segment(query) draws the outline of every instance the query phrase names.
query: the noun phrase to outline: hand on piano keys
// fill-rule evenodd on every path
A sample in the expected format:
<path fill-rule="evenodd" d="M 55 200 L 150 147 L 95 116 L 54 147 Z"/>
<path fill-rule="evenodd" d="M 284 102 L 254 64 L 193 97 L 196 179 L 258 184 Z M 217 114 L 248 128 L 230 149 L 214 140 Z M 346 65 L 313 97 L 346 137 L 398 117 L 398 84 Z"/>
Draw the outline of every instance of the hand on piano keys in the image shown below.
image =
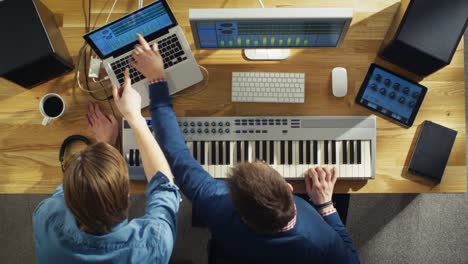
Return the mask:
<path fill-rule="evenodd" d="M 187 142 L 187 146 L 194 157 L 210 175 L 216 178 L 225 178 L 229 169 L 239 163 L 244 162 L 253 162 L 257 160 L 262 160 L 276 170 L 286 179 L 303 179 L 306 171 L 310 168 L 318 166 L 329 168 L 336 168 L 339 179 L 360 179 L 371 178 L 371 142 L 366 140 L 323 140 L 273 141 L 269 140 L 267 141 L 191 141 Z"/>

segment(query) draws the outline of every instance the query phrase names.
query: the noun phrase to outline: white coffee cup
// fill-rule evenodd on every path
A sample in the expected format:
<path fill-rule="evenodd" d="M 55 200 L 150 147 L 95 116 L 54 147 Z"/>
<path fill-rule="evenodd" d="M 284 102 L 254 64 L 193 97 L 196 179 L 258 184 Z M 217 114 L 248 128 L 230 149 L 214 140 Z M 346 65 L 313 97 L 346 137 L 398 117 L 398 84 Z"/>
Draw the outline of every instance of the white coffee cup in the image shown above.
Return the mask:
<path fill-rule="evenodd" d="M 59 95 L 54 93 L 50 93 L 43 96 L 40 101 L 39 106 L 40 111 L 44 118 L 42 122 L 42 125 L 46 126 L 53 120 L 58 118 L 63 115 L 66 109 L 66 105 L 64 99 Z"/>

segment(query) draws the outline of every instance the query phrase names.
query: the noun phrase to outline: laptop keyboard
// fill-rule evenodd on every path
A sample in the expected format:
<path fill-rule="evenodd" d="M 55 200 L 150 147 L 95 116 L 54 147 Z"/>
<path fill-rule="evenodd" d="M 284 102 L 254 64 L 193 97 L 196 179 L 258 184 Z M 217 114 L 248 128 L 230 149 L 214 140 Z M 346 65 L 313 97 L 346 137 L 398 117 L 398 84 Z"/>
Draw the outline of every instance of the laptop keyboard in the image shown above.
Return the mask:
<path fill-rule="evenodd" d="M 164 65 L 164 69 L 171 67 L 183 61 L 187 60 L 187 56 L 178 40 L 177 36 L 174 34 L 158 41 L 158 47 L 163 60 Z M 128 60 L 132 59 L 132 54 L 129 55 L 111 63 L 111 66 L 116 76 L 119 83 L 123 85 L 124 79 L 124 74 L 125 68 L 129 68 L 130 73 L 130 77 L 133 83 L 135 83 L 146 78 L 142 74 L 130 65 L 128 64 Z"/>

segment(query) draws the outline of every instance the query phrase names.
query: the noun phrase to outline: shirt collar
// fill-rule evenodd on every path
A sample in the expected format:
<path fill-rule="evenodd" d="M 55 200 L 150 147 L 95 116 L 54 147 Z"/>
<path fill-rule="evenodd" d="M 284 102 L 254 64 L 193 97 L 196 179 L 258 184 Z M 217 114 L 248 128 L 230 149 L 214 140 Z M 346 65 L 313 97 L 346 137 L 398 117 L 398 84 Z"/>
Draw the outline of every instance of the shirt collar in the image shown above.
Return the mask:
<path fill-rule="evenodd" d="M 294 205 L 294 216 L 284 227 L 279 230 L 279 232 L 285 232 L 290 230 L 293 229 L 296 223 L 297 218 L 297 214 L 296 205 Z"/>
<path fill-rule="evenodd" d="M 120 223 L 112 228 L 111 232 L 114 232 L 118 230 L 124 226 L 128 224 L 128 219 L 123 220 L 121 223 Z"/>

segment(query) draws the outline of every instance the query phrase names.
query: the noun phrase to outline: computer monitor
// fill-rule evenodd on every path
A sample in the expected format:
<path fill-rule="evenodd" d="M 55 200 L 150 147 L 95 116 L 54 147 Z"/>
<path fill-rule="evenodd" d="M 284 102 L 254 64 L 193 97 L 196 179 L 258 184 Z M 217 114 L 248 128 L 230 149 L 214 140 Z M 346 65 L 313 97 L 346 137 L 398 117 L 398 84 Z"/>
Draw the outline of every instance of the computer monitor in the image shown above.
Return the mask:
<path fill-rule="evenodd" d="M 289 55 L 289 48 L 331 48 L 340 47 L 343 41 L 352 19 L 353 8 L 215 8 L 213 9 L 189 9 L 189 17 L 196 48 L 201 49 L 234 49 L 242 48 L 247 58 L 255 60 L 271 60 L 286 59 Z"/>

